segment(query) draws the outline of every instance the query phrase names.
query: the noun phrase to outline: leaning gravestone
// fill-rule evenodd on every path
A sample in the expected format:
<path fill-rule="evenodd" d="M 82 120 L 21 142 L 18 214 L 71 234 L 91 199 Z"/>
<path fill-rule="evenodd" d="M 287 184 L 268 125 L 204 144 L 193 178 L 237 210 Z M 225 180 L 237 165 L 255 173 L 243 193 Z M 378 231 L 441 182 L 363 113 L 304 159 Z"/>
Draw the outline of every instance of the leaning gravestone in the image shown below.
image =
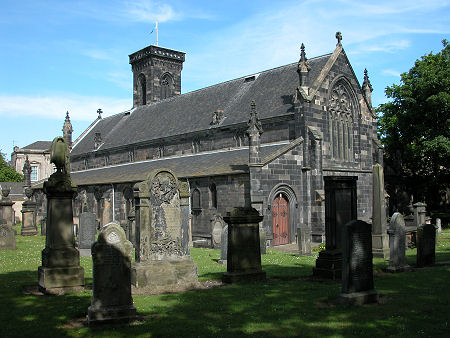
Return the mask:
<path fill-rule="evenodd" d="M 222 281 L 226 283 L 232 283 L 246 281 L 262 280 L 266 278 L 266 273 L 262 270 L 261 263 L 261 255 L 259 235 L 259 224 L 263 218 L 256 209 L 249 207 L 237 207 L 223 219 L 228 225 L 227 271 L 222 275 Z"/>
<path fill-rule="evenodd" d="M 212 246 L 215 250 L 221 247 L 222 239 L 222 230 L 225 225 L 225 223 L 220 215 L 214 215 L 210 220 L 212 232 L 212 238 L 211 243 L 212 241 Z"/>
<path fill-rule="evenodd" d="M 418 267 L 422 267 L 432 265 L 435 263 L 435 256 L 436 234 L 436 226 L 432 224 L 423 224 L 417 228 L 417 250 L 416 263 Z"/>
<path fill-rule="evenodd" d="M 406 249 L 406 233 L 405 222 L 403 217 L 401 213 L 395 212 L 391 219 L 390 224 L 388 231 L 389 236 L 390 252 L 389 266 L 387 267 L 386 271 L 391 272 L 400 272 L 404 271 L 409 270 L 409 266 L 406 261 L 405 251 Z"/>
<path fill-rule="evenodd" d="M 228 239 L 228 225 L 225 225 L 223 229 L 222 228 L 221 241 L 221 257 L 219 261 L 217 262 L 220 264 L 227 264 L 227 259 Z"/>
<path fill-rule="evenodd" d="M 193 286 L 198 284 L 197 265 L 190 259 L 188 241 L 188 213 L 184 211 L 188 208 L 188 187 L 186 182 L 179 182 L 173 172 L 167 169 L 162 169 L 151 172 L 145 181 L 135 185 L 136 206 L 136 261 L 132 267 L 132 284 L 137 288 L 146 288 L 149 292 L 160 291 L 171 291 L 175 289 Z"/>
<path fill-rule="evenodd" d="M 0 250 L 16 250 L 16 243 L 14 230 L 7 224 L 6 220 L 0 219 Z"/>
<path fill-rule="evenodd" d="M 77 190 L 76 185 L 71 181 L 70 172 L 69 152 L 68 147 L 63 137 L 56 137 L 53 141 L 51 148 L 51 162 L 55 164 L 56 170 L 48 179 L 44 184 L 43 189 L 47 197 L 47 208 L 46 245 L 42 253 L 42 265 L 38 269 L 38 282 L 40 291 L 44 293 L 56 294 L 78 291 L 82 291 L 84 286 L 84 270 L 80 265 L 80 259 L 79 252 L 75 247 L 75 243 L 73 223 L 73 214 L 72 199 Z"/>
<path fill-rule="evenodd" d="M 127 240 L 124 230 L 116 223 L 109 223 L 102 228 L 97 241 L 92 246 L 93 272 L 93 294 L 90 307 L 88 309 L 88 313 L 87 320 L 89 325 L 108 322 L 129 321 L 136 318 L 136 309 L 133 305 L 133 301 L 131 293 L 131 258 L 133 246 L 131 242 Z"/>
<path fill-rule="evenodd" d="M 361 220 L 353 220 L 346 224 L 342 230 L 342 252 L 343 256 L 342 267 L 342 291 L 339 298 L 342 303 L 349 304 L 361 304 L 377 302 L 378 298 L 378 292 L 374 289 L 373 274 L 373 266 L 372 261 L 373 257 L 372 250 L 372 240 L 371 225 Z"/>
<path fill-rule="evenodd" d="M 79 219 L 80 226 L 79 227 L 79 232 L 78 236 L 79 242 L 78 246 L 81 256 L 91 256 L 91 245 L 95 242 L 96 228 L 96 214 L 91 212 L 81 212 Z"/>

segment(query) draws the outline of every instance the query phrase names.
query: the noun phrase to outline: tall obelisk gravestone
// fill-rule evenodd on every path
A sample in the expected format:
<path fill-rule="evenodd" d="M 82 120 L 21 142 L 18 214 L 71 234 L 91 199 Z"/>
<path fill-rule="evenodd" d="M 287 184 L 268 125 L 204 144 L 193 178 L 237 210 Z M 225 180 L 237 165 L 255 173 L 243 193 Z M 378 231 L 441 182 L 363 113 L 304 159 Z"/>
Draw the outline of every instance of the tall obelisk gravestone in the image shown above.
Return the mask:
<path fill-rule="evenodd" d="M 84 286 L 84 270 L 80 265 L 80 257 L 79 252 L 75 247 L 75 242 L 73 226 L 73 214 L 72 199 L 76 191 L 76 185 L 71 181 L 69 155 L 68 147 L 63 137 L 56 137 L 53 141 L 51 148 L 51 162 L 55 164 L 57 171 L 50 176 L 48 181 L 44 182 L 43 190 L 47 197 L 47 221 L 46 246 L 42 253 L 42 265 L 38 269 L 38 279 L 39 289 L 45 293 L 56 294 L 76 291 L 80 291 L 82 286 Z"/>
<path fill-rule="evenodd" d="M 387 259 L 389 258 L 389 240 L 387 232 L 386 202 L 385 196 L 383 167 L 379 164 L 375 164 L 373 167 L 373 208 L 372 231 L 372 244 L 373 256 L 375 257 Z"/>

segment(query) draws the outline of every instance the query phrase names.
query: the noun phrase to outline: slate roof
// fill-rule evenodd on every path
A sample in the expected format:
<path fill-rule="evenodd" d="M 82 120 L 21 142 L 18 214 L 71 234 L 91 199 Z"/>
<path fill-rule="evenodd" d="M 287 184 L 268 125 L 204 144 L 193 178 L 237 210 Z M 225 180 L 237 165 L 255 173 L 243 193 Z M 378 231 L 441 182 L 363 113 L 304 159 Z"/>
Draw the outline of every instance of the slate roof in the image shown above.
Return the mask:
<path fill-rule="evenodd" d="M 52 141 L 37 141 L 20 149 L 33 150 L 40 150 L 45 151 L 50 150 L 52 143 Z"/>
<path fill-rule="evenodd" d="M 146 179 L 147 174 L 155 169 L 164 168 L 171 169 L 180 178 L 185 178 L 231 174 L 248 173 L 248 167 L 249 151 L 248 147 L 234 149 L 170 157 L 98 168 L 72 172 L 71 177 L 75 184 L 80 185 L 102 184 L 132 182 L 138 182 Z M 261 154 L 261 158 L 270 158 L 270 155 L 277 154 L 281 151 L 286 151 L 291 148 L 289 143 L 283 143 L 265 146 L 260 147 Z M 294 147 L 297 143 L 291 142 Z"/>
<path fill-rule="evenodd" d="M 293 95 L 299 83 L 297 62 L 255 74 L 255 80 L 251 80 L 252 75 L 225 82 L 164 100 L 135 108 L 129 112 L 117 114 L 99 121 L 86 136 L 75 145 L 71 152 L 72 156 L 88 153 L 94 150 L 94 138 L 96 131 L 101 133 L 103 143 L 98 150 L 108 150 L 132 144 L 137 144 L 172 136 L 204 130 L 211 128 L 212 115 L 217 110 L 222 110 L 226 117 L 220 126 L 228 126 L 248 121 L 251 100 L 255 100 L 259 118 L 263 120 L 267 118 L 289 114 L 293 113 Z M 331 54 L 309 59 L 310 68 L 309 80 L 310 84 L 317 78 L 325 65 Z"/>

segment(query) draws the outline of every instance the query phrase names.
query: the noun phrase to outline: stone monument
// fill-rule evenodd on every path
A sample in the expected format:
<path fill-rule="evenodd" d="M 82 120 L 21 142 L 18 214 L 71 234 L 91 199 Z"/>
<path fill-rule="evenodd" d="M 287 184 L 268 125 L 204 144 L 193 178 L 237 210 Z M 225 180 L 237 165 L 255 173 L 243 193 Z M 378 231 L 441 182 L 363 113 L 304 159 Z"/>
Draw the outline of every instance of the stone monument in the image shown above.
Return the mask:
<path fill-rule="evenodd" d="M 228 226 L 227 224 L 223 227 L 221 237 L 221 257 L 219 261 L 217 262 L 220 264 L 227 264 L 227 259 L 228 239 Z"/>
<path fill-rule="evenodd" d="M 2 219 L 0 219 L 0 250 L 16 250 L 16 243 L 14 230 L 8 224 L 7 226 L 6 220 Z"/>
<path fill-rule="evenodd" d="M 386 201 L 384 185 L 384 178 L 383 167 L 378 163 L 373 166 L 373 198 L 372 203 L 373 207 L 372 230 L 372 238 L 373 256 L 376 257 L 387 259 L 389 258 L 389 241 L 387 233 Z"/>
<path fill-rule="evenodd" d="M 75 243 L 73 223 L 73 214 L 72 199 L 77 190 L 76 186 L 72 181 L 70 175 L 70 167 L 68 147 L 63 137 L 56 137 L 53 141 L 51 148 L 51 162 L 55 164 L 57 170 L 49 177 L 48 181 L 44 182 L 43 190 L 47 197 L 47 205 L 46 246 L 42 252 L 42 265 L 38 269 L 38 279 L 39 289 L 45 293 L 63 293 L 75 291 L 80 291 L 84 285 L 84 270 L 80 265 L 79 251 L 75 247 Z"/>
<path fill-rule="evenodd" d="M 299 228 L 297 228 L 297 238 L 299 251 L 299 255 L 302 255 L 311 256 L 311 233 L 309 229 Z"/>
<path fill-rule="evenodd" d="M 401 272 L 409 270 L 409 266 L 406 261 L 405 251 L 406 249 L 406 233 L 405 222 L 403 217 L 401 213 L 395 212 L 391 219 L 390 224 L 388 231 L 390 248 L 389 265 L 385 271 L 396 273 L 394 272 Z"/>
<path fill-rule="evenodd" d="M 373 274 L 373 262 L 371 225 L 361 220 L 353 220 L 346 224 L 342 229 L 342 253 L 343 257 L 342 266 L 342 290 L 339 299 L 342 303 L 349 304 L 361 304 L 377 302 L 378 298 L 378 292 L 374 289 Z"/>
<path fill-rule="evenodd" d="M 36 224 L 36 203 L 32 199 L 33 192 L 31 187 L 25 188 L 25 193 L 27 200 L 23 202 L 22 207 L 22 221 L 21 236 L 33 236 L 38 234 L 38 230 Z"/>
<path fill-rule="evenodd" d="M 145 181 L 138 183 L 134 186 L 135 193 L 136 225 L 136 257 L 135 262 L 132 266 L 132 284 L 137 288 L 147 288 L 151 291 L 169 291 L 181 287 L 187 287 L 197 285 L 198 281 L 197 264 L 190 259 L 188 225 L 188 211 L 189 195 L 187 182 L 179 182 L 174 173 L 167 169 L 160 169 L 150 173 Z"/>
<path fill-rule="evenodd" d="M 96 228 L 96 214 L 91 212 L 87 212 L 85 208 L 83 208 L 83 212 L 79 215 L 79 221 L 78 248 L 81 256 L 91 256 L 91 245 L 95 242 Z"/>
<path fill-rule="evenodd" d="M 416 263 L 418 267 L 423 267 L 435 264 L 435 256 L 436 234 L 436 226 L 432 224 L 421 224 L 417 229 L 417 236 L 416 240 L 417 250 Z"/>
<path fill-rule="evenodd" d="M 227 261 L 227 270 L 222 277 L 222 281 L 226 283 L 232 283 L 246 281 L 262 280 L 266 278 L 266 273 L 262 270 L 261 263 L 261 255 L 259 235 L 259 224 L 263 218 L 256 209 L 249 207 L 238 207 L 224 217 L 224 221 L 228 224 L 228 238 Z"/>
<path fill-rule="evenodd" d="M 133 305 L 133 301 L 131 293 L 131 259 L 133 246 L 127 239 L 124 231 L 118 223 L 109 223 L 102 228 L 97 241 L 92 246 L 93 274 L 93 294 L 90 307 L 88 309 L 87 321 L 89 325 L 110 322 L 126 322 L 136 318 L 136 309 Z"/>
<path fill-rule="evenodd" d="M 1 214 L 1 218 L 0 219 L 4 219 L 5 220 L 7 225 L 11 227 L 14 225 L 14 212 L 12 207 L 15 203 L 10 199 L 9 195 L 10 191 L 10 188 L 3 188 L 2 191 L 2 198 L 0 201 Z"/>

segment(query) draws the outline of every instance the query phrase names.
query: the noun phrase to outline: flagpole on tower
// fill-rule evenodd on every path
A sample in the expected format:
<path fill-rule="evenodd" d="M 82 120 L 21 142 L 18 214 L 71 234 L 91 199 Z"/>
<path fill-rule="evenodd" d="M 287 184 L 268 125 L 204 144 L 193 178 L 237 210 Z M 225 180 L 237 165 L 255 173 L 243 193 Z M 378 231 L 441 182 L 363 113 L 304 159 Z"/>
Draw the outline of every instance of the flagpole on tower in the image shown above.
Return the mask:
<path fill-rule="evenodd" d="M 156 21 L 156 27 L 155 25 L 156 33 L 156 46 L 158 46 L 158 21 Z"/>

